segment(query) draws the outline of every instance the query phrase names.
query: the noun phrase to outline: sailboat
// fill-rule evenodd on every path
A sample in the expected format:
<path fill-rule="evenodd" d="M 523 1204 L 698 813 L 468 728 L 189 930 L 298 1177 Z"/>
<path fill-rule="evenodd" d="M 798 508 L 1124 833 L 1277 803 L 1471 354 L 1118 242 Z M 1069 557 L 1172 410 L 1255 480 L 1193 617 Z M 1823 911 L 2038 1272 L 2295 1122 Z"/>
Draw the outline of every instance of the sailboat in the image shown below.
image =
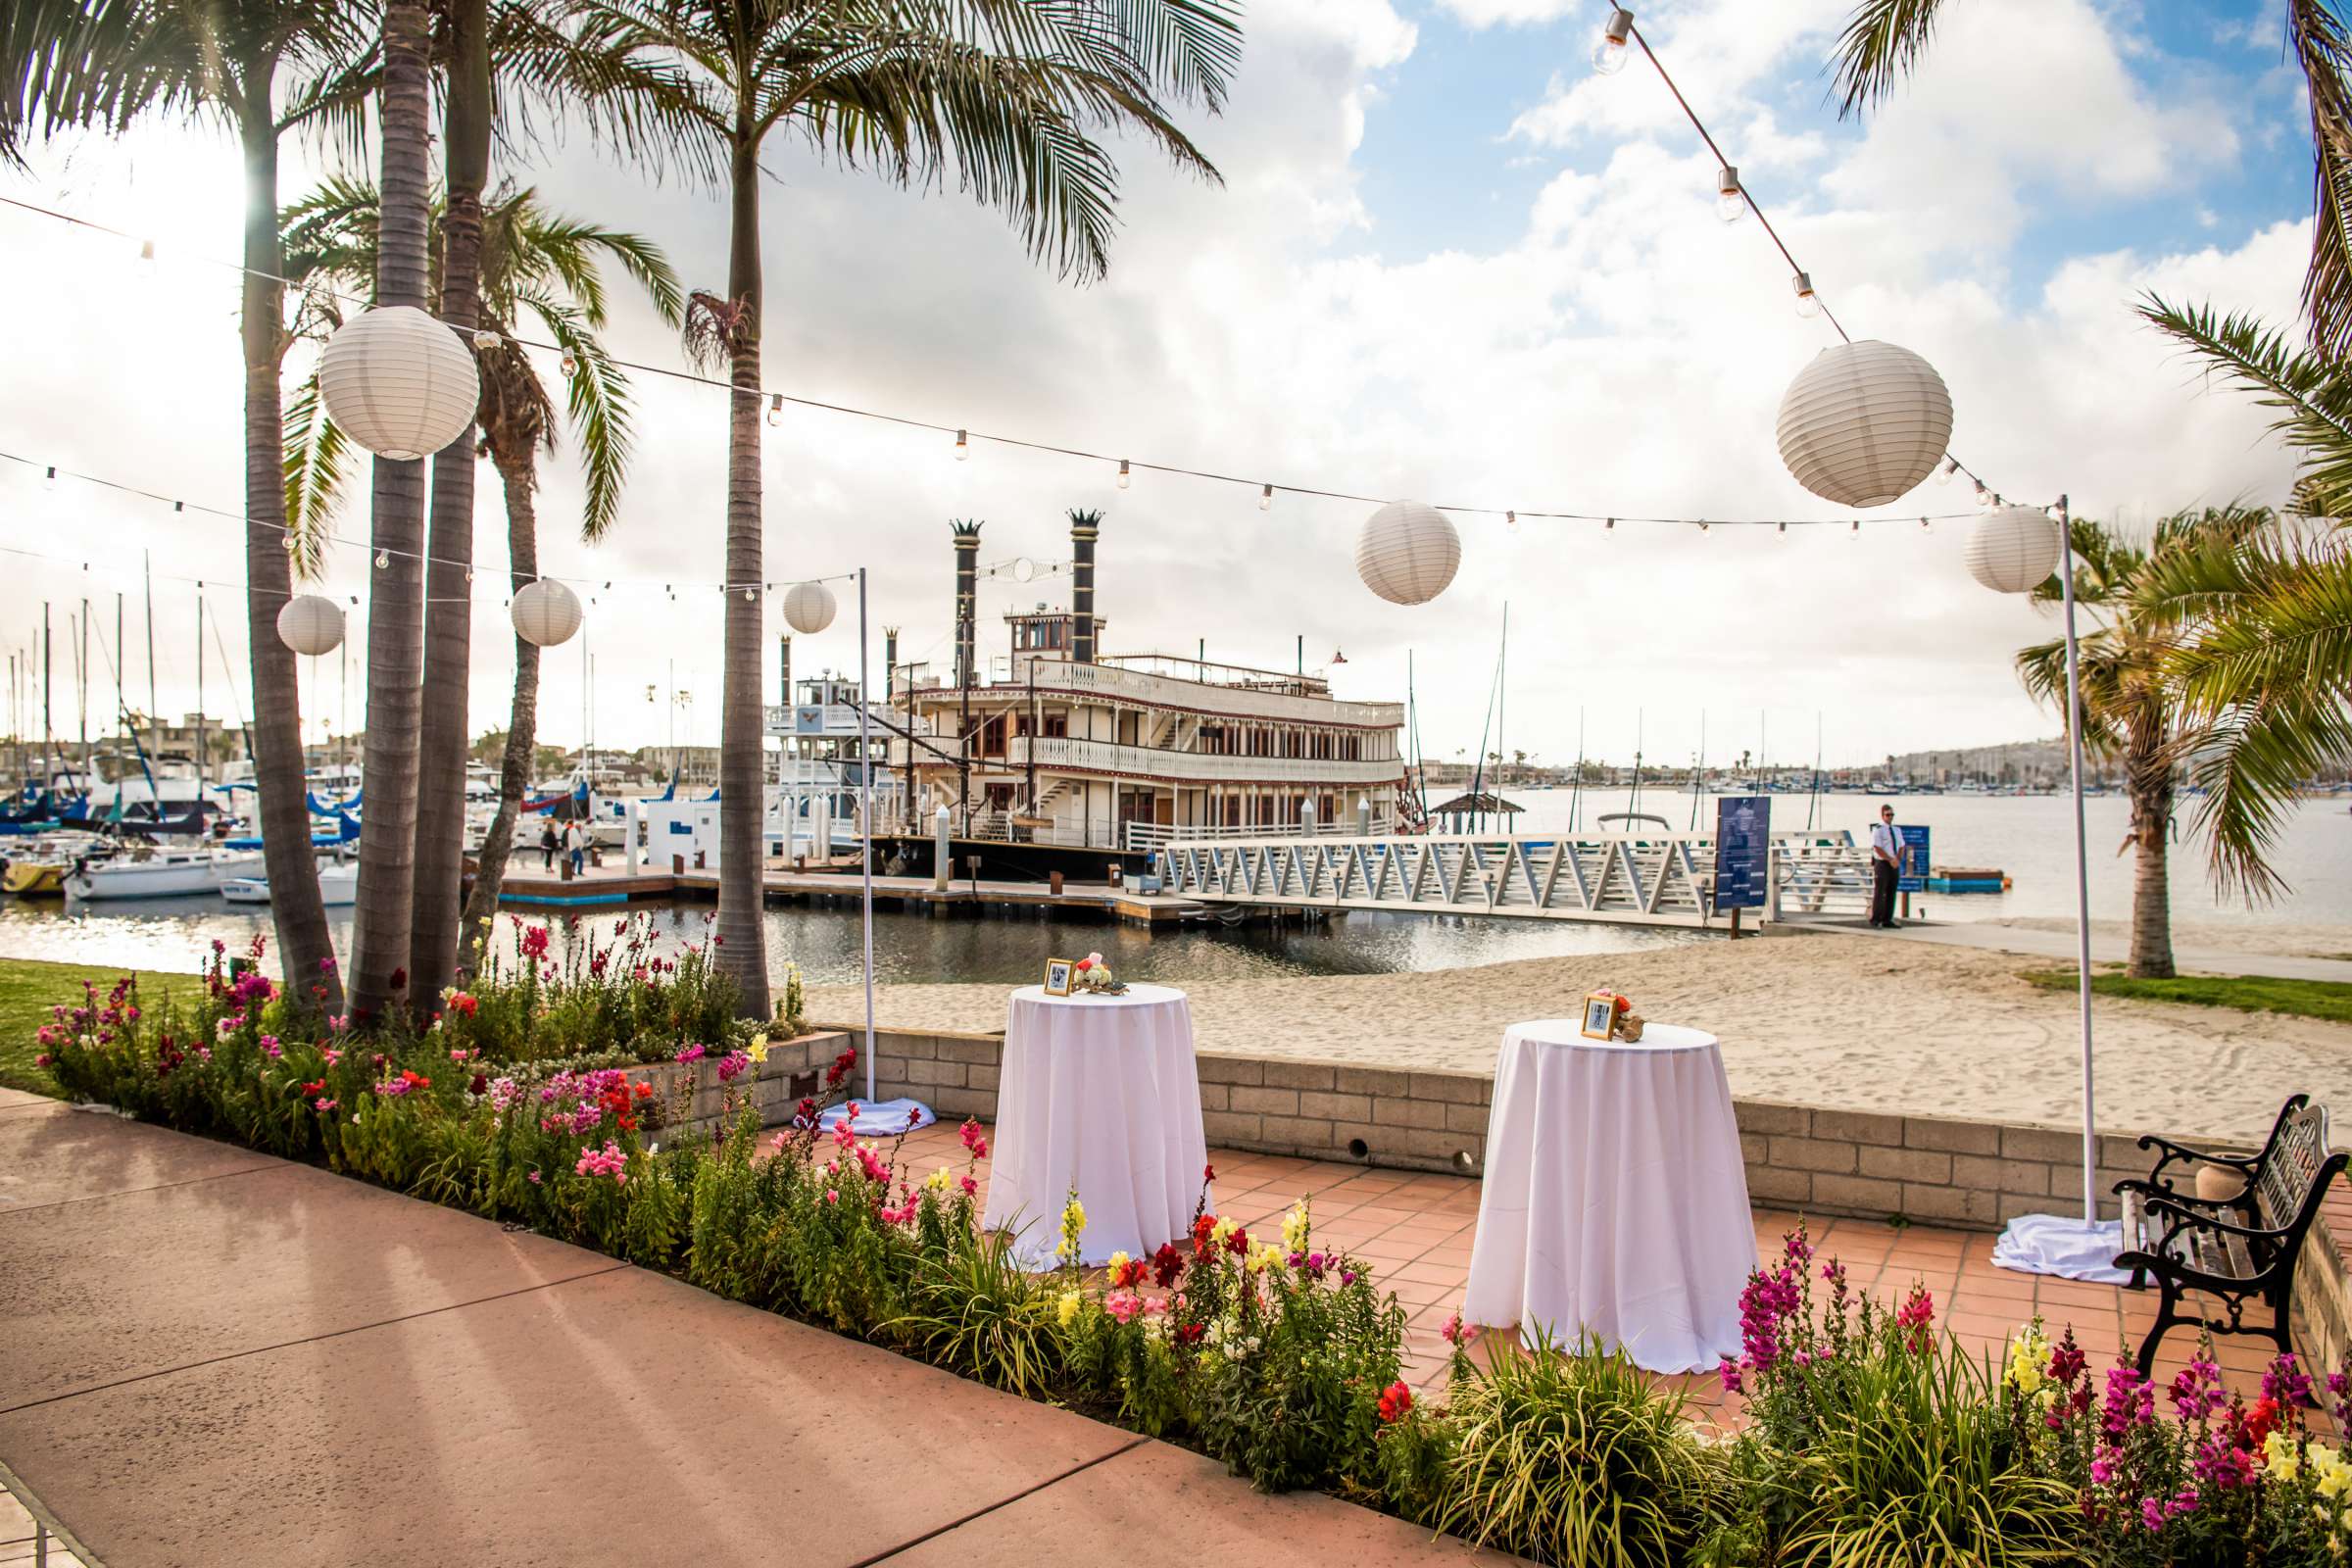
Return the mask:
<path fill-rule="evenodd" d="M 231 877 L 245 876 L 262 863 L 260 853 L 212 850 L 146 850 L 143 846 L 107 861 L 78 861 L 65 878 L 65 890 L 70 903 L 184 896 L 214 892 Z"/>
<path fill-rule="evenodd" d="M 339 859 L 322 863 L 318 870 L 322 903 L 328 906 L 349 906 L 356 903 L 358 868 L 356 860 Z M 221 896 L 226 902 L 241 904 L 265 904 L 270 901 L 270 883 L 266 876 L 235 876 L 220 883 Z"/>

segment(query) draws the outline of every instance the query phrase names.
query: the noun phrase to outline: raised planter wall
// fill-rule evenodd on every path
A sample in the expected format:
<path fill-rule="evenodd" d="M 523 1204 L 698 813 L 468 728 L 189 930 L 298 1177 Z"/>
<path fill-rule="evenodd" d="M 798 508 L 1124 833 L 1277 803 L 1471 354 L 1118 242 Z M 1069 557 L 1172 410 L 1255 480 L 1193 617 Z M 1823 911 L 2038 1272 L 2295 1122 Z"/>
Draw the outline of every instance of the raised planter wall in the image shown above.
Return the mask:
<path fill-rule="evenodd" d="M 789 1122 L 801 1098 L 817 1094 L 822 1071 L 851 1041 L 838 1031 L 817 1030 L 787 1040 L 771 1040 L 764 1064 L 755 1065 L 726 1085 L 719 1083 L 714 1055 L 689 1063 L 660 1063 L 630 1070 L 655 1085 L 657 1101 L 664 1107 L 661 1127 L 652 1135 L 657 1141 L 689 1133 L 708 1134 L 732 1115 L 729 1100 L 739 1109 L 746 1096 L 760 1111 L 763 1127 Z M 689 1078 L 697 1085 L 685 1116 L 675 1115 L 676 1102 Z"/>

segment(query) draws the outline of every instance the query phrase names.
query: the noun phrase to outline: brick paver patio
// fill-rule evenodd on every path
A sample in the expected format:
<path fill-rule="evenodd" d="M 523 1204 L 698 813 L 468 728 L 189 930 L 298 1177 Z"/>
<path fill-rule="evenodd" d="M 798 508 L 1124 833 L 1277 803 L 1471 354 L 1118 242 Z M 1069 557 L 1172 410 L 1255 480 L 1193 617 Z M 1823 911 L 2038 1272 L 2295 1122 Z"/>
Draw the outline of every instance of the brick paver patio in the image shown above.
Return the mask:
<path fill-rule="evenodd" d="M 1212 1150 L 1218 1213 L 1269 1234 L 1299 1198 L 1309 1196 L 1317 1239 L 1373 1263 L 1373 1278 L 1408 1311 L 1406 1378 L 1424 1391 L 1443 1386 L 1447 1358 L 1439 1328 L 1463 1300 L 1475 1236 L 1480 1189 L 1478 1179 Z M 1855 1287 L 1896 1304 L 1917 1281 L 1933 1292 L 1938 1320 L 1967 1349 L 1997 1357 L 2014 1332 L 2038 1314 L 2051 1335 L 2068 1324 L 2096 1366 L 2122 1348 L 2133 1352 L 2154 1315 L 2154 1293 L 2016 1273 L 1992 1265 L 1993 1235 L 1844 1218 L 1813 1218 L 1805 1221 L 1817 1254 L 1841 1258 Z M 920 1175 L 943 1162 L 961 1170 L 966 1157 L 956 1123 L 944 1120 L 907 1137 L 901 1157 Z M 2232 1387 L 2252 1392 L 2269 1358 L 2266 1341 L 2225 1337 L 2216 1341 L 2216 1358 Z M 1800 1220 L 1792 1211 L 1759 1206 L 1753 1215 L 1759 1260 L 1781 1257 L 1784 1238 Z M 1694 1403 L 1720 1420 L 1737 1421 L 1738 1403 L 1710 1373 L 1682 1379 Z M 2197 1343 L 2192 1330 L 2178 1330 L 2164 1343 L 2157 1373 L 2165 1379 L 2182 1368 Z M 986 1194 L 987 1160 L 978 1175 Z"/>

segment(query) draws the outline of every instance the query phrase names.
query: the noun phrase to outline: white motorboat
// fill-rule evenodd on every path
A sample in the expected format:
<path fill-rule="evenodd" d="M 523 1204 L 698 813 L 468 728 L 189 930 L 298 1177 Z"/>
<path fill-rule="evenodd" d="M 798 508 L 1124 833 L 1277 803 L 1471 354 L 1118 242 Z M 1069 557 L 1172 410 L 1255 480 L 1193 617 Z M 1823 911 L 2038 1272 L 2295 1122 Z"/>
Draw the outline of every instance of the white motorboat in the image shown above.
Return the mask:
<path fill-rule="evenodd" d="M 346 860 L 328 863 L 319 868 L 318 879 L 323 903 L 328 906 L 356 904 L 358 862 Z M 268 904 L 270 899 L 270 883 L 266 876 L 234 876 L 221 882 L 220 891 L 224 901 L 241 904 Z"/>
<path fill-rule="evenodd" d="M 157 850 L 145 853 L 136 850 L 108 861 L 76 864 L 65 878 L 68 900 L 82 902 L 198 895 L 216 891 L 229 878 L 247 876 L 263 862 L 260 853 L 208 850 Z"/>

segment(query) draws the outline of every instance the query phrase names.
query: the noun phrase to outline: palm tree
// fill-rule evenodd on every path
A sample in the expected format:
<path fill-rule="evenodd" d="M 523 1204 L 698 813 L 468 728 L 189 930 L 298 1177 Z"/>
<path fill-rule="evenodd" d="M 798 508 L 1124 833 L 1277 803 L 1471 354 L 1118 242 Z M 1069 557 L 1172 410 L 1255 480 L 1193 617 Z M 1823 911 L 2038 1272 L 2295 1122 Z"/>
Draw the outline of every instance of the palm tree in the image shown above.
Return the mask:
<path fill-rule="evenodd" d="M 340 1004 L 331 939 L 314 872 L 304 787 L 296 657 L 276 636 L 275 616 L 293 591 L 285 529 L 279 368 L 284 326 L 277 219 L 277 172 L 281 138 L 299 128 L 356 137 L 371 38 L 369 7 L 335 0 L 20 0 L 0 16 L 0 160 L 20 162 L 27 138 L 90 127 L 117 135 L 150 115 L 226 124 L 238 137 L 246 175 L 240 318 L 245 386 L 247 610 L 255 711 L 253 744 L 266 866 L 275 893 L 270 904 L 281 962 L 289 976 L 319 977 L 330 1007 Z"/>
<path fill-rule="evenodd" d="M 1012 218 L 1030 250 L 1064 274 L 1090 280 L 1104 271 L 1116 199 L 1116 166 L 1100 136 L 1138 130 L 1181 167 L 1213 180 L 1215 170 L 1170 119 L 1161 94 L 1217 112 L 1240 51 L 1240 26 L 1229 0 L 1125 0 L 1080 7 L 1035 0 L 577 0 L 583 47 L 635 68 L 627 92 L 652 98 L 698 127 L 697 145 L 731 194 L 731 239 L 725 294 L 696 293 L 688 315 L 689 346 L 708 362 L 725 362 L 731 383 L 722 698 L 719 953 L 749 1014 L 765 1015 L 769 994 L 761 911 L 763 756 L 760 679 L 762 550 L 760 396 L 763 294 L 759 223 L 762 150 L 779 125 L 800 132 L 816 152 L 915 189 L 941 184 L 952 168 L 962 191 Z"/>
<path fill-rule="evenodd" d="M 2132 823 L 2123 847 L 2136 854 L 2130 972 L 2135 978 L 2170 978 L 2175 972 L 2169 917 L 2169 847 L 2174 828 L 2176 784 L 2184 753 L 2204 740 L 2170 677 L 2172 662 L 2199 630 L 2199 621 L 2170 585 L 2170 571 L 2191 554 L 2230 549 L 2271 525 L 2269 512 L 2234 507 L 2181 512 L 2161 520 L 2143 545 L 2091 519 L 2076 518 L 2071 524 L 2076 603 L 2092 625 L 2079 637 L 2081 711 L 2068 722 L 2079 722 L 2085 752 L 2121 764 Z M 2022 681 L 2036 699 L 2066 710 L 2066 643 L 2056 638 L 2019 651 L 2016 662 Z M 2054 575 L 2034 591 L 2035 602 L 2059 604 L 2063 589 Z"/>
<path fill-rule="evenodd" d="M 632 441 L 628 380 L 600 339 L 608 321 L 608 295 L 600 266 L 609 262 L 643 288 L 661 317 L 674 326 L 682 320 L 682 290 L 665 255 L 648 239 L 549 212 L 530 188 L 498 191 L 481 214 L 479 252 L 480 324 L 499 335 L 501 343 L 481 356 L 480 447 L 501 475 L 508 514 L 512 584 L 515 591 L 536 577 L 537 456 L 556 447 L 559 427 L 567 417 L 579 444 L 587 486 L 580 531 L 592 543 L 603 538 L 615 520 Z M 482 845 L 473 892 L 465 906 L 455 960 L 476 971 L 534 761 L 539 649 L 517 636 L 514 703 L 503 740 L 499 805 Z M 374 275 L 377 205 L 375 189 L 362 180 L 331 180 L 284 214 L 289 274 L 299 283 L 350 284 Z M 341 495 L 349 448 L 321 407 L 315 376 L 294 392 L 287 414 L 295 434 L 286 451 L 287 489 L 299 539 L 318 539 Z M 527 318 L 571 360 L 563 417 L 515 334 Z M 320 294 L 297 330 L 322 338 L 341 322 L 331 294 Z"/>

